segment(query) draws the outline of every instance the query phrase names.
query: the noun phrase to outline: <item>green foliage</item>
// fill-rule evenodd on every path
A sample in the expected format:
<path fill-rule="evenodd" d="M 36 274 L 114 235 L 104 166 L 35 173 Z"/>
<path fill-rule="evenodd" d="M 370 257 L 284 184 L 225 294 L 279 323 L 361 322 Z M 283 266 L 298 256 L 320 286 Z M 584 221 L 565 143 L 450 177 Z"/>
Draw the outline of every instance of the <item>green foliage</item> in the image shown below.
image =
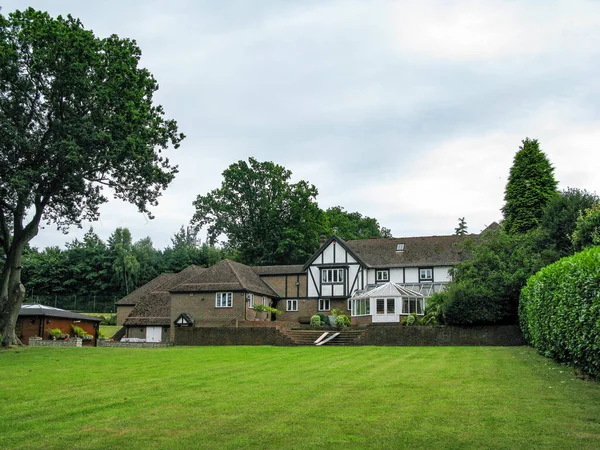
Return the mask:
<path fill-rule="evenodd" d="M 529 279 L 521 294 L 519 309 L 520 324 L 524 336 L 528 343 L 546 356 L 551 357 L 560 362 L 574 365 L 593 377 L 600 378 L 600 247 L 594 247 L 559 261 L 542 269 L 534 276 Z"/>
<path fill-rule="evenodd" d="M 462 236 L 466 235 L 468 232 L 468 228 L 464 217 L 458 219 L 459 221 L 457 228 L 455 228 L 455 235 Z"/>
<path fill-rule="evenodd" d="M 310 324 L 313 327 L 318 327 L 322 325 L 322 323 L 321 319 L 318 314 L 317 316 L 316 314 L 312 316 L 311 315 Z"/>
<path fill-rule="evenodd" d="M 536 230 L 522 234 L 508 234 L 501 228 L 486 231 L 471 248 L 471 258 L 458 264 L 453 271 L 453 280 L 447 287 L 445 304 L 443 308 L 445 324 L 474 324 L 512 322 L 516 322 L 519 295 L 528 278 L 544 266 L 556 260 L 556 253 L 543 249 L 543 236 Z"/>
<path fill-rule="evenodd" d="M 332 315 L 337 317 L 338 315 L 342 314 L 342 309 L 340 308 L 334 308 L 331 312 Z"/>
<path fill-rule="evenodd" d="M 591 208 L 599 204 L 599 199 L 596 194 L 592 194 L 584 190 L 569 188 L 552 197 L 544 209 L 540 224 L 540 229 L 547 243 L 547 247 L 557 252 L 558 257 L 562 257 L 570 255 L 586 246 L 590 243 L 580 246 L 579 239 L 576 248 L 572 240 L 572 237 L 575 231 L 578 220 L 583 215 Z"/>
<path fill-rule="evenodd" d="M 80 327 L 75 325 L 71 325 L 71 329 L 72 329 L 74 334 L 78 337 L 83 338 L 90 336 L 85 330 Z"/>
<path fill-rule="evenodd" d="M 539 224 L 544 209 L 552 197 L 556 195 L 557 183 L 554 177 L 554 170 L 544 153 L 540 150 L 538 141 L 526 138 L 514 158 L 505 192 L 505 204 L 502 209 L 505 219 L 503 224 L 507 233 L 525 233 L 536 228 Z"/>
<path fill-rule="evenodd" d="M 573 246 L 576 250 L 580 250 L 590 246 L 600 245 L 600 204 L 595 204 L 594 206 L 585 211 L 585 213 L 578 217 L 572 237 Z"/>
<path fill-rule="evenodd" d="M 267 310 L 267 306 L 265 305 L 260 304 L 256 304 L 253 306 L 253 310 L 258 313 L 259 312 L 266 312 Z"/>
<path fill-rule="evenodd" d="M 283 314 L 282 313 L 282 311 L 272 307 L 268 306 L 266 306 L 266 311 L 275 315 Z"/>
<path fill-rule="evenodd" d="M 325 212 L 326 228 L 326 235 L 336 235 L 345 240 L 353 240 L 362 239 L 392 237 L 390 230 L 384 227 L 381 227 L 376 219 L 364 216 L 358 212 L 346 212 L 342 206 L 336 206 L 327 209 Z"/>
<path fill-rule="evenodd" d="M 100 206 L 108 201 L 107 194 L 132 204 L 152 218 L 149 208 L 156 205 L 161 192 L 171 183 L 177 171 L 160 152 L 171 145 L 177 148 L 184 136 L 178 133 L 176 121 L 165 119 L 162 107 L 152 103 L 158 84 L 149 71 L 138 66 L 142 54 L 135 41 L 114 35 L 101 39 L 84 29 L 80 21 L 70 16 L 53 18 L 48 14 L 30 8 L 23 12 L 16 11 L 0 18 L 0 140 L 3 144 L 0 165 L 0 244 L 6 257 L 0 280 L 0 330 L 4 335 L 2 346 L 14 341 L 14 323 L 12 312 L 18 310 L 22 301 L 20 283 L 23 248 L 37 235 L 42 219 L 65 230 L 71 225 L 80 225 L 83 220 L 98 219 Z"/>
<path fill-rule="evenodd" d="M 260 162 L 250 157 L 248 161 L 239 161 L 229 166 L 223 173 L 223 181 L 221 187 L 204 196 L 199 195 L 194 203 L 196 211 L 192 221 L 197 227 L 208 226 L 209 241 L 213 244 L 222 233 L 227 236 L 229 245 L 239 251 L 239 262 L 256 265 L 302 263 L 317 250 L 319 236 L 323 230 L 323 214 L 316 204 L 317 189 L 305 181 L 290 183 L 292 172 L 272 162 Z"/>
<path fill-rule="evenodd" d="M 57 339 L 61 338 L 62 334 L 63 334 L 61 330 L 58 328 L 54 328 L 56 329 L 50 329 L 48 332 L 50 337 L 53 337 Z"/>
<path fill-rule="evenodd" d="M 438 292 L 440 293 L 435 293 L 428 299 L 424 315 L 422 321 L 423 325 L 429 325 L 433 326 L 445 323 L 444 314 L 444 309 L 448 299 L 448 294 L 445 292 Z"/>
<path fill-rule="evenodd" d="M 116 314 L 106 314 L 108 315 L 103 315 L 99 317 L 102 319 L 102 323 L 101 321 L 100 325 L 106 325 L 115 326 L 116 324 Z"/>
<path fill-rule="evenodd" d="M 408 326 L 419 325 L 420 323 L 418 316 L 414 313 L 411 314 L 403 317 L 401 321 L 401 324 Z"/>
<path fill-rule="evenodd" d="M 319 312 L 315 315 L 319 316 L 322 325 L 328 325 L 329 323 L 328 315 L 322 312 Z"/>
<path fill-rule="evenodd" d="M 336 327 L 342 328 L 344 327 L 348 327 L 352 324 L 348 316 L 344 314 L 338 314 L 340 315 L 336 315 L 335 321 Z"/>

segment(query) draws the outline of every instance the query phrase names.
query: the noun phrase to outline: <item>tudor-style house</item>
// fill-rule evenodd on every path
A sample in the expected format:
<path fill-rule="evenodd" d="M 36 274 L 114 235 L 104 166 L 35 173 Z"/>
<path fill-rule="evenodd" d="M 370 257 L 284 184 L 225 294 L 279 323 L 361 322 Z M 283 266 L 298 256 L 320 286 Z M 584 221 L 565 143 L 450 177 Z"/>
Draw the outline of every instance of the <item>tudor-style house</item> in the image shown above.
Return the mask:
<path fill-rule="evenodd" d="M 259 304 L 276 307 L 282 313 L 272 318 L 275 324 L 298 324 L 319 311 L 327 313 L 336 308 L 351 316 L 353 325 L 363 325 L 378 322 L 399 322 L 402 317 L 413 313 L 420 315 L 424 313 L 427 299 L 435 292 L 441 291 L 450 280 L 450 269 L 464 258 L 459 244 L 469 237 L 452 236 L 439 236 L 356 240 L 347 242 L 335 236 L 323 241 L 321 246 L 305 265 L 291 265 L 252 267 L 232 261 L 225 260 L 207 269 L 191 266 L 177 274 L 163 274 L 117 302 L 119 322 L 126 326 L 126 336 L 155 341 L 174 339 L 173 327 L 186 326 L 200 327 L 211 326 L 245 326 L 258 319 L 253 306 Z"/>

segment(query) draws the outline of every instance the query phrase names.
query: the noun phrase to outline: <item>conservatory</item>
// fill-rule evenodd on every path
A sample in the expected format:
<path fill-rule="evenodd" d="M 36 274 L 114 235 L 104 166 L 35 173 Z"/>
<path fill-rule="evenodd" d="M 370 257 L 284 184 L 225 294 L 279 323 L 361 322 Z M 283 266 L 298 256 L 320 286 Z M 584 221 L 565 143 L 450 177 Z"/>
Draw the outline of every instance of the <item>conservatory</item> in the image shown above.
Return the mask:
<path fill-rule="evenodd" d="M 372 323 L 381 322 L 399 322 L 401 317 L 411 314 L 423 315 L 425 308 L 425 297 L 421 294 L 395 283 L 389 282 L 364 291 L 357 291 L 351 298 L 351 314 L 353 317 L 368 316 L 372 316 Z"/>

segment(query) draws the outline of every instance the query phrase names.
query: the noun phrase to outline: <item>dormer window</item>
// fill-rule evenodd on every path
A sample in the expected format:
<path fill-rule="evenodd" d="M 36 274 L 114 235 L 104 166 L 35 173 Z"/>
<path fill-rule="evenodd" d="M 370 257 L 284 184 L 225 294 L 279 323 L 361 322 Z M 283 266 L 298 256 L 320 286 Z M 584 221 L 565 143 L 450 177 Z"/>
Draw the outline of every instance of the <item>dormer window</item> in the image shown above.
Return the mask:
<path fill-rule="evenodd" d="M 403 252 L 404 250 L 404 243 L 398 243 L 396 247 L 396 252 Z"/>
<path fill-rule="evenodd" d="M 181 313 L 174 323 L 176 327 L 192 327 L 194 322 L 190 315 L 186 313 Z"/>

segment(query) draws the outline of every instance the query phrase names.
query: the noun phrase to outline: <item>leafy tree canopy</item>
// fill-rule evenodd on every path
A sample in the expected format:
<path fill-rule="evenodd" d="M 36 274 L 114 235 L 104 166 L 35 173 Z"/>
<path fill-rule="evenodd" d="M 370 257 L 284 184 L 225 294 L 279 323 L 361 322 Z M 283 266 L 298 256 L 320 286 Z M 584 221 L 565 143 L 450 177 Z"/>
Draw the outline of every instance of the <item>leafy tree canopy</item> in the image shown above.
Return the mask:
<path fill-rule="evenodd" d="M 134 204 L 151 217 L 149 206 L 155 205 L 161 192 L 171 181 L 177 171 L 159 152 L 171 145 L 177 148 L 184 136 L 178 133 L 176 121 L 165 119 L 162 107 L 153 103 L 153 96 L 159 85 L 147 70 L 138 66 L 141 52 L 134 41 L 117 37 L 97 38 L 72 16 L 52 18 L 46 13 L 29 9 L 23 12 L 17 11 L 7 17 L 0 15 L 0 190 L 0 243 L 6 256 L 0 281 L 0 332 L 5 346 L 16 342 L 14 327 L 23 296 L 20 267 L 23 248 L 37 233 L 41 219 L 53 223 L 62 228 L 97 218 L 100 205 L 108 200 L 104 189 L 108 187 L 114 196 Z"/>
<path fill-rule="evenodd" d="M 557 183 L 554 177 L 554 170 L 544 153 L 540 150 L 538 141 L 526 138 L 514 158 L 505 192 L 505 204 L 503 208 L 505 230 L 509 233 L 524 233 L 538 227 L 545 206 L 557 192 Z"/>
<path fill-rule="evenodd" d="M 600 204 L 597 203 L 587 210 L 577 220 L 574 232 L 573 231 L 572 239 L 573 245 L 576 251 L 578 251 L 588 247 L 600 245 Z"/>
<path fill-rule="evenodd" d="M 327 235 L 335 234 L 345 240 L 353 240 L 375 238 L 383 238 L 392 237 L 390 230 L 384 227 L 381 227 L 376 219 L 370 217 L 364 216 L 358 212 L 346 212 L 342 206 L 337 206 L 326 209 L 325 213 L 325 217 L 327 229 Z"/>

